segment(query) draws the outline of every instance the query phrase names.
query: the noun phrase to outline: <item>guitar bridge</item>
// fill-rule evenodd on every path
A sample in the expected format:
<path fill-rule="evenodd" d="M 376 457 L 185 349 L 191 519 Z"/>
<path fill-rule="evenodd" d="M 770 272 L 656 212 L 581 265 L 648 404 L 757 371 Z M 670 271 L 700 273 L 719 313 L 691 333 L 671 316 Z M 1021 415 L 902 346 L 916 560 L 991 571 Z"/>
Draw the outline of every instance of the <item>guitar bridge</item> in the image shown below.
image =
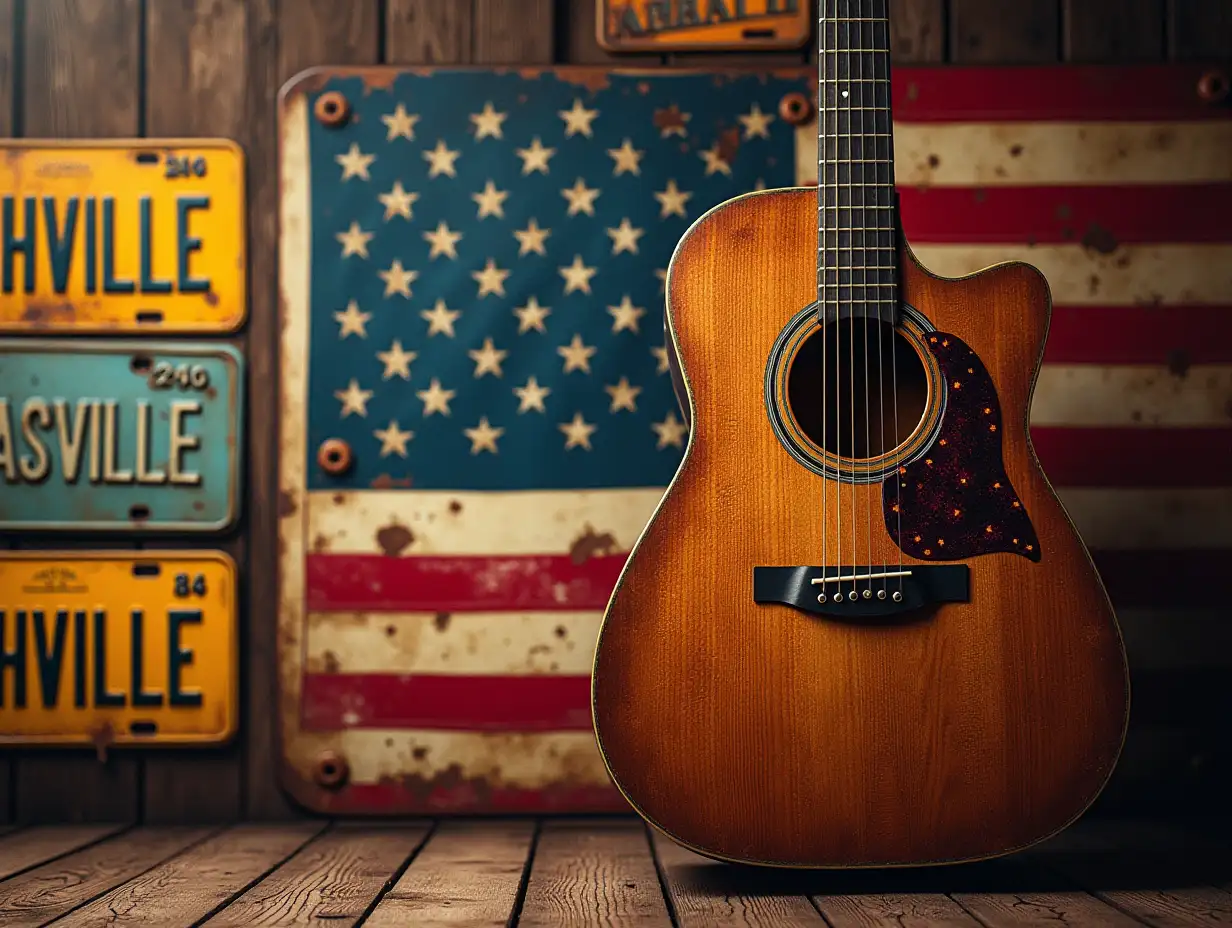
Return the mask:
<path fill-rule="evenodd" d="M 753 598 L 756 603 L 785 605 L 810 614 L 842 619 L 866 619 L 891 617 L 946 603 L 969 601 L 969 568 L 965 565 L 926 565 L 912 564 L 898 567 L 884 565 L 868 566 L 843 566 L 754 567 Z"/>

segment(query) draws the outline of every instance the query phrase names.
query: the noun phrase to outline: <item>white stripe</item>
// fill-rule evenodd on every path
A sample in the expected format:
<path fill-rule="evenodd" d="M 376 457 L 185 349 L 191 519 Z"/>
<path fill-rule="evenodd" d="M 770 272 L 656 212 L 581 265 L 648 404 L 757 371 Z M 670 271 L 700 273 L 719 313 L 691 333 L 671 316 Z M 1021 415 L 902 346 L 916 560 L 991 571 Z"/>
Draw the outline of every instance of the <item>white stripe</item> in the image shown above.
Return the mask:
<path fill-rule="evenodd" d="M 1222 182 L 1232 180 L 1232 120 L 1177 122 L 1066 122 L 894 123 L 895 182 L 905 186 L 1105 185 Z M 797 183 L 814 183 L 817 178 L 817 126 L 815 120 L 798 128 L 796 149 Z"/>
<path fill-rule="evenodd" d="M 570 554 L 580 563 L 597 554 L 629 552 L 664 493 L 664 487 L 583 491 L 460 492 L 407 490 L 342 492 L 318 491 L 309 494 L 307 535 L 312 550 L 318 553 L 432 555 Z"/>
<path fill-rule="evenodd" d="M 364 613 L 312 613 L 308 615 L 307 664 L 308 672 L 416 674 L 497 675 L 536 674 L 590 675 L 602 612 L 466 613 L 441 614 L 417 613 L 376 614 Z"/>
<path fill-rule="evenodd" d="M 1106 550 L 1232 548 L 1232 487 L 1192 489 L 1058 488 L 1057 493 L 1088 548 Z M 1148 577 L 1142 581 L 1153 585 L 1168 582 L 1165 576 Z"/>
<path fill-rule="evenodd" d="M 1093 426 L 1116 427 L 1149 426 L 1198 427 L 1232 427 L 1227 405 L 1232 392 L 1232 365 L 1194 365 L 1182 376 L 1177 376 L 1161 365 L 1076 365 L 1044 364 L 1041 368 L 1032 403 L 1031 422 L 1032 426 Z M 1166 436 L 1162 436 L 1161 453 L 1166 449 Z"/>
<path fill-rule="evenodd" d="M 287 749 L 288 761 L 305 782 L 312 782 L 319 752 L 333 750 L 347 758 L 350 782 L 371 784 L 387 777 L 396 781 L 432 779 L 437 776 L 454 783 L 478 778 L 497 788 L 543 789 L 567 783 L 571 787 L 611 786 L 592 732 L 496 733 L 431 731 L 403 729 L 367 729 L 332 732 L 302 732 Z"/>
<path fill-rule="evenodd" d="M 1131 669 L 1136 671 L 1225 667 L 1232 666 L 1232 624 L 1226 611 L 1172 609 L 1118 609 L 1117 619 L 1122 631 Z M 1144 578 L 1144 585 L 1168 584 L 1168 577 Z"/>
<path fill-rule="evenodd" d="M 1032 246 L 1011 244 L 974 245 L 966 244 L 912 244 L 912 249 L 922 264 L 935 274 L 945 277 L 962 277 L 1008 261 L 1023 261 L 1035 267 L 1046 276 L 1055 305 L 1222 304 L 1232 303 L 1232 244 L 1175 244 L 1123 245 L 1110 254 L 1101 254 L 1077 244 Z"/>

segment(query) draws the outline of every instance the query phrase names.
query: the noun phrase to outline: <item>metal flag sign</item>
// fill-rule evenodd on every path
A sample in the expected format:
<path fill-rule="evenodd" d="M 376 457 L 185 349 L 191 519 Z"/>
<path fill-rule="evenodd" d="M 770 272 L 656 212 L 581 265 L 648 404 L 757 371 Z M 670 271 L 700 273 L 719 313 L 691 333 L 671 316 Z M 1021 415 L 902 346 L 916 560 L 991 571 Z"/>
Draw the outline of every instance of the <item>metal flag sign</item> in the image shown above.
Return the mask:
<path fill-rule="evenodd" d="M 811 4 L 802 0 L 594 0 L 597 4 L 596 27 L 598 44 L 611 51 L 675 51 L 800 48 L 811 34 Z"/>

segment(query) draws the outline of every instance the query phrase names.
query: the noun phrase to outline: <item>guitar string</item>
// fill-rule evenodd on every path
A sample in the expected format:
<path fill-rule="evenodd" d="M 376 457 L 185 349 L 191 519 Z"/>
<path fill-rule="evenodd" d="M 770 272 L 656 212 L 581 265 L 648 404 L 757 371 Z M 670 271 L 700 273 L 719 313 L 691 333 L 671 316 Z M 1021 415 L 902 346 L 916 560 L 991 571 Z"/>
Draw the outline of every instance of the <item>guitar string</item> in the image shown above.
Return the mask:
<path fill-rule="evenodd" d="M 894 467 L 893 478 L 895 490 L 894 512 L 896 517 L 895 544 L 897 551 L 897 592 L 901 599 L 904 587 L 903 575 L 902 518 L 901 506 L 903 481 L 898 409 L 897 370 L 897 328 L 892 323 L 889 337 L 891 346 L 892 398 L 894 429 Z M 889 192 L 890 206 L 896 207 L 888 211 L 892 223 L 889 238 L 895 265 L 895 284 L 899 282 L 897 273 L 899 221 L 893 164 L 893 118 L 891 76 L 892 68 L 888 47 L 884 54 L 884 82 L 874 86 L 884 88 L 886 120 L 886 188 Z M 898 292 L 898 285 L 890 288 L 894 320 L 902 304 Z M 886 44 L 889 44 L 888 0 L 886 1 Z"/>
<path fill-rule="evenodd" d="M 832 234 L 833 250 L 827 249 L 827 259 L 832 262 L 832 268 L 827 268 L 827 273 L 832 271 L 835 279 L 829 290 L 827 302 L 832 298 L 834 306 L 833 322 L 836 340 L 834 395 L 835 429 L 834 453 L 835 467 L 837 578 L 843 576 L 842 562 L 844 558 L 842 539 L 843 525 L 842 461 L 841 456 L 841 346 L 838 322 L 841 309 L 841 226 L 838 207 L 839 199 L 839 65 L 838 49 L 836 40 L 825 56 L 825 69 L 828 87 L 833 99 L 833 112 L 827 114 L 827 132 L 825 140 L 824 169 L 833 173 L 833 184 L 826 176 L 826 230 Z M 844 590 L 841 579 L 835 582 L 836 598 L 841 599 Z M 833 213 L 833 229 L 828 218 Z M 824 107 L 828 108 L 832 105 L 827 99 Z M 823 347 L 828 352 L 828 346 L 823 343 Z"/>
<path fill-rule="evenodd" d="M 855 169 L 855 160 L 852 156 L 853 139 L 852 130 L 853 113 L 852 102 L 852 72 L 853 46 L 850 35 L 850 16 L 842 18 L 836 16 L 836 32 L 841 25 L 845 25 L 847 36 L 846 48 L 839 51 L 845 66 L 843 98 L 846 104 L 845 130 L 839 133 L 846 136 L 847 146 L 846 156 L 847 168 L 846 176 L 848 220 L 847 266 L 849 317 L 848 321 L 849 347 L 848 371 L 850 435 L 848 445 L 848 455 L 850 459 L 851 509 L 852 590 L 849 598 L 854 601 L 858 595 L 857 585 L 858 539 L 856 512 L 858 504 L 857 483 L 855 412 L 856 398 L 855 369 L 855 258 L 855 231 L 853 227 L 851 206 L 854 200 L 854 187 L 852 179 Z M 850 4 L 844 4 L 849 14 Z"/>
<path fill-rule="evenodd" d="M 874 108 L 874 132 L 893 131 L 884 124 L 889 122 L 880 118 L 886 111 L 881 108 L 878 93 L 878 64 L 883 55 L 888 55 L 888 14 L 884 5 L 874 0 L 870 15 L 875 18 L 871 26 L 872 34 L 870 48 L 875 48 L 871 66 L 872 104 Z M 878 351 L 877 380 L 879 399 L 879 440 L 883 455 L 886 423 L 884 388 L 884 334 L 885 324 L 880 317 L 881 301 L 880 296 L 884 288 L 878 287 L 877 340 Z M 894 273 L 895 254 L 885 242 L 892 236 L 884 236 L 878 223 L 877 248 L 879 259 L 878 283 L 884 282 L 887 276 L 879 260 L 889 260 L 890 274 Z M 877 173 L 876 204 L 879 208 L 886 189 L 881 183 L 879 163 L 874 166 Z M 882 505 L 882 492 L 870 493 L 870 542 L 871 546 L 873 497 L 877 496 L 877 503 Z M 873 147 L 875 160 L 882 157 L 881 135 L 877 134 Z M 888 597 L 889 578 L 883 576 L 880 593 L 881 599 Z M 882 574 L 889 574 L 889 552 L 885 551 L 882 561 Z M 891 297 L 890 308 L 891 325 L 895 315 L 894 288 L 889 288 Z M 877 28 L 879 24 L 884 30 L 884 34 L 878 42 Z M 878 208 L 876 212 L 879 218 L 887 211 Z M 897 480 L 897 471 L 892 478 Z"/>
<path fill-rule="evenodd" d="M 827 126 L 825 88 L 824 78 L 826 74 L 825 4 L 823 0 L 819 7 L 818 35 L 820 44 L 818 62 L 819 69 L 817 98 L 819 119 L 818 158 L 819 182 L 818 186 L 819 206 L 818 224 L 819 246 L 819 258 L 817 267 L 822 348 L 822 370 L 821 393 L 822 422 L 821 441 L 823 449 L 826 442 L 828 418 L 827 398 L 828 336 L 827 314 L 829 293 L 824 281 L 829 250 L 828 236 L 828 224 L 825 219 L 825 207 L 827 186 L 821 163 L 826 159 L 825 141 Z M 829 477 L 823 472 L 821 484 L 822 498 L 821 530 L 822 534 L 822 578 L 828 577 L 828 522 L 827 518 Z M 826 583 L 821 585 L 821 595 L 828 599 Z"/>
<path fill-rule="evenodd" d="M 864 167 L 862 163 L 860 183 L 862 254 L 864 290 L 863 294 L 864 374 L 865 449 L 866 471 L 872 458 L 871 449 L 871 393 L 869 376 L 871 365 L 868 310 L 871 302 L 875 312 L 879 310 L 878 303 L 871 300 L 869 282 L 868 214 L 867 203 L 868 180 L 863 176 Z M 858 89 L 859 98 L 857 102 L 860 115 L 860 159 L 864 163 L 865 155 L 864 147 L 869 137 L 866 122 L 866 101 L 864 65 L 867 53 L 861 52 L 856 59 L 859 63 L 857 78 L 853 85 Z M 873 571 L 872 527 L 873 515 L 871 484 L 864 484 L 863 489 L 866 497 L 868 572 Z M 866 44 L 864 0 L 856 0 L 857 34 L 857 47 L 861 49 L 871 48 L 871 44 Z M 874 256 L 878 254 L 875 240 L 873 251 Z M 872 584 L 869 580 L 867 591 L 871 591 Z M 874 157 L 876 157 L 876 146 L 874 141 Z"/>

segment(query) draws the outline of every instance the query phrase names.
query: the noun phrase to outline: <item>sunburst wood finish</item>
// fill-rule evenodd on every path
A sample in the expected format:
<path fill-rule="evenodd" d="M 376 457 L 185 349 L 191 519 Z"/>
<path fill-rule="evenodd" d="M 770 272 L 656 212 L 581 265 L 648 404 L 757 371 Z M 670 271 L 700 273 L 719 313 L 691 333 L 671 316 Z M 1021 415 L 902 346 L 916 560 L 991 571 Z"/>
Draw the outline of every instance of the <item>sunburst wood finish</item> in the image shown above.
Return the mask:
<path fill-rule="evenodd" d="M 970 559 L 971 601 L 941 606 L 916 621 L 874 625 L 846 624 L 751 600 L 754 566 L 822 564 L 821 479 L 791 458 L 770 428 L 762 384 L 772 344 L 793 315 L 816 299 L 817 192 L 803 188 L 750 194 L 723 205 L 695 224 L 678 247 L 669 272 L 668 324 L 688 395 L 692 431 L 684 462 L 619 579 L 599 636 L 593 674 L 593 709 L 598 741 L 613 778 L 641 815 L 671 837 L 707 855 L 740 862 L 805 867 L 844 867 L 952 862 L 998 855 L 1029 845 L 1065 827 L 1093 802 L 1116 764 L 1128 716 L 1128 675 L 1119 629 L 1092 561 L 1032 453 L 1026 424 L 1050 315 L 1048 287 L 1040 274 L 1026 265 L 1004 265 L 958 281 L 929 275 L 904 246 L 900 252 L 901 298 L 974 349 L 994 379 L 1004 418 L 1002 459 L 1043 546 L 1039 563 L 1009 552 Z M 881 484 L 855 488 L 857 510 L 873 512 L 872 562 L 898 562 L 899 554 L 879 517 Z M 824 528 L 831 540 L 850 537 L 850 525 L 838 526 L 832 502 Z"/>

